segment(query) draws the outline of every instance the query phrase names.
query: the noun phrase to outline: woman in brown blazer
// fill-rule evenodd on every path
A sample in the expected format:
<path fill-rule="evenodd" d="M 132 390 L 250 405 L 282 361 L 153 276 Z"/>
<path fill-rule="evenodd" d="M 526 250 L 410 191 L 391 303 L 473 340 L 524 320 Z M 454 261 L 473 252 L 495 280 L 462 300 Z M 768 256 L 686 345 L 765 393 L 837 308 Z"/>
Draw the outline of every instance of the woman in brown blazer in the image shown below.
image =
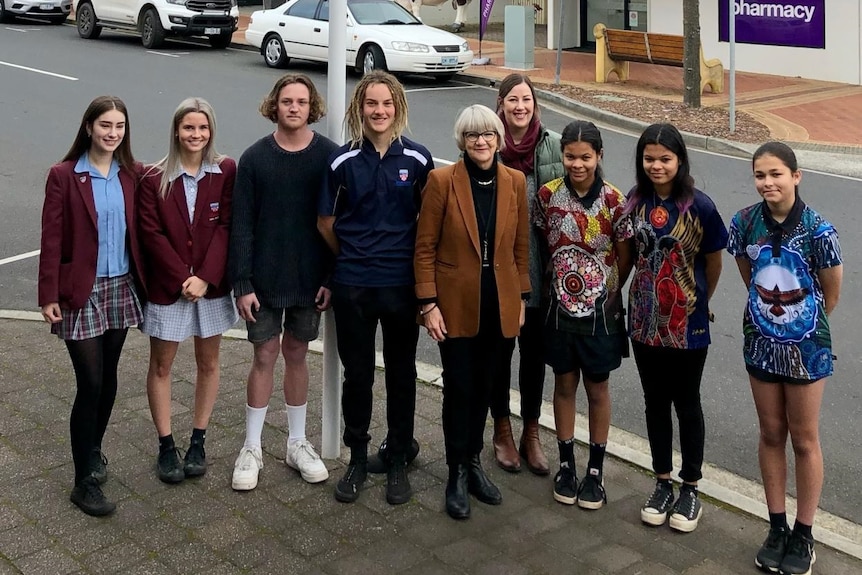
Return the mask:
<path fill-rule="evenodd" d="M 498 116 L 486 106 L 474 105 L 462 111 L 455 123 L 454 137 L 464 156 L 454 165 L 433 170 L 424 189 L 418 226 L 414 264 L 421 319 L 430 336 L 439 343 L 444 379 L 443 424 L 449 477 L 446 489 L 446 508 L 451 517 L 464 520 L 471 513 L 468 492 L 484 503 L 496 505 L 502 500 L 499 490 L 485 475 L 480 460 L 491 387 L 504 354 L 510 357 L 525 313 L 524 299 L 530 294 L 528 254 L 528 217 L 524 174 L 499 163 L 497 155 L 503 143 L 504 128 Z"/>
<path fill-rule="evenodd" d="M 70 435 L 76 482 L 69 499 L 88 515 L 101 516 L 114 512 L 115 504 L 106 499 L 100 487 L 107 479 L 106 460 L 101 450 L 103 437 L 111 414 L 117 389 L 117 367 L 129 326 L 137 325 L 142 319 L 140 258 L 135 215 L 135 193 L 140 170 L 131 153 L 127 108 L 120 98 L 102 95 L 92 101 L 85 112 L 71 148 L 62 161 L 51 168 L 48 175 L 42 215 L 42 231 L 38 286 L 38 300 L 44 319 L 51 324 L 51 331 L 65 341 L 74 368 L 77 390 L 70 418 Z"/>

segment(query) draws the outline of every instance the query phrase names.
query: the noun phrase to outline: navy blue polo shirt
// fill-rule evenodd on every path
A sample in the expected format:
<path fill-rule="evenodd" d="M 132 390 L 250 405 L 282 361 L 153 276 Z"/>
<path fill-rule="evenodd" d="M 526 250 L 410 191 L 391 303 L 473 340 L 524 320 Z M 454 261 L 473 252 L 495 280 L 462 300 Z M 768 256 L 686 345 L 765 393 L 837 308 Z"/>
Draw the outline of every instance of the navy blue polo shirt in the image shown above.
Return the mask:
<path fill-rule="evenodd" d="M 389 287 L 414 285 L 413 263 L 417 220 L 421 197 L 421 191 L 434 164 L 431 154 L 425 147 L 402 136 L 400 140 L 394 140 L 382 159 L 371 142 L 364 138 L 361 147 L 351 149 L 350 144 L 343 145 L 331 155 L 318 205 L 318 213 L 322 216 L 335 216 L 334 231 L 339 241 L 340 251 L 336 261 L 334 281 L 344 285 L 363 287 Z"/>

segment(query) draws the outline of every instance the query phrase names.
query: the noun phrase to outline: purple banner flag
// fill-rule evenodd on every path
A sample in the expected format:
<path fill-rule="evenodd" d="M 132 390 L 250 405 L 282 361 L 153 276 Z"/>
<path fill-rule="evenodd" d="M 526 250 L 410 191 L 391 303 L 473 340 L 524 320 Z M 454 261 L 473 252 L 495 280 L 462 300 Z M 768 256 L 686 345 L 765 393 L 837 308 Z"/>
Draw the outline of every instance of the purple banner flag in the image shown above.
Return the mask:
<path fill-rule="evenodd" d="M 490 17 L 494 2 L 494 0 L 480 0 L 480 20 L 479 37 L 480 43 L 483 38 Z"/>
<path fill-rule="evenodd" d="M 825 49 L 825 0 L 733 0 L 733 8 L 736 23 L 735 40 L 740 43 L 815 48 Z M 729 0 L 719 0 L 719 41 L 729 42 Z"/>

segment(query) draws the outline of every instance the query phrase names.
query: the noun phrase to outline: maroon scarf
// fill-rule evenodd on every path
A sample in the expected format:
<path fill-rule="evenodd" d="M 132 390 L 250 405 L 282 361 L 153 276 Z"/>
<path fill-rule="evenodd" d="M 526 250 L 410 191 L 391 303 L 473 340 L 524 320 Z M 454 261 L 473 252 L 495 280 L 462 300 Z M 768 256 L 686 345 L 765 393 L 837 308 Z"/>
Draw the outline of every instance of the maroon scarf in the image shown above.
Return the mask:
<path fill-rule="evenodd" d="M 534 170 L 535 148 L 538 142 L 541 131 L 541 124 L 535 114 L 532 119 L 522 140 L 517 144 L 514 143 L 504 116 L 502 110 L 499 115 L 504 124 L 505 129 L 505 148 L 500 153 L 504 164 L 509 167 L 520 170 L 526 175 L 532 174 Z"/>

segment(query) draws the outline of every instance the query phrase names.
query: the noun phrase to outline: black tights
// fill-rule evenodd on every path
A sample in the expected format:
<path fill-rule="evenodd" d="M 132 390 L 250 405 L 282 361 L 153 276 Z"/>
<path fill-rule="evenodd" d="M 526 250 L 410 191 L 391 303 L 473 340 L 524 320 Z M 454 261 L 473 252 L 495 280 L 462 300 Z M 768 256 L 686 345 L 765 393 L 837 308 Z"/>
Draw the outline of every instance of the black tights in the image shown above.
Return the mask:
<path fill-rule="evenodd" d="M 112 412 L 117 390 L 117 370 L 120 356 L 127 334 L 128 329 L 112 329 L 97 337 L 78 341 L 70 340 L 65 341 L 75 371 L 77 391 L 70 418 L 70 432 L 76 484 L 89 474 L 89 460 L 94 449 L 100 447 Z"/>

